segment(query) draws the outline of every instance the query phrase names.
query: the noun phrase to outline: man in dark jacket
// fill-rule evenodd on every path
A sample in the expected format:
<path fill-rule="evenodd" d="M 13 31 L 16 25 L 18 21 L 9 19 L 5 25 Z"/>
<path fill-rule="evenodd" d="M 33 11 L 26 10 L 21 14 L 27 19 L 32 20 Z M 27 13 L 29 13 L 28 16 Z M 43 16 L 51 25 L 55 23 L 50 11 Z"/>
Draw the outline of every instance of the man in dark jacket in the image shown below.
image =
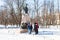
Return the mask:
<path fill-rule="evenodd" d="M 35 34 L 38 34 L 38 27 L 39 29 L 38 23 L 34 23 L 34 28 Z"/>
<path fill-rule="evenodd" d="M 32 26 L 29 22 L 27 26 L 29 34 L 31 34 L 32 30 Z"/>
<path fill-rule="evenodd" d="M 30 31 L 31 29 L 30 33 L 31 33 L 33 28 L 31 23 L 30 25 Z"/>

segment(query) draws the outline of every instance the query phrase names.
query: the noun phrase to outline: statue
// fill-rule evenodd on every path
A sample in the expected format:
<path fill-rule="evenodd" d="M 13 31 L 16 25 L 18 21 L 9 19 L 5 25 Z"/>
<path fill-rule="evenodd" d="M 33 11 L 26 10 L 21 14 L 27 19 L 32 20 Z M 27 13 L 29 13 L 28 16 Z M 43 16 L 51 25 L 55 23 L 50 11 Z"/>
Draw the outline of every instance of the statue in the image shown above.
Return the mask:
<path fill-rule="evenodd" d="M 26 14 L 28 14 L 28 10 L 27 3 L 25 8 L 24 6 L 24 10 Z"/>

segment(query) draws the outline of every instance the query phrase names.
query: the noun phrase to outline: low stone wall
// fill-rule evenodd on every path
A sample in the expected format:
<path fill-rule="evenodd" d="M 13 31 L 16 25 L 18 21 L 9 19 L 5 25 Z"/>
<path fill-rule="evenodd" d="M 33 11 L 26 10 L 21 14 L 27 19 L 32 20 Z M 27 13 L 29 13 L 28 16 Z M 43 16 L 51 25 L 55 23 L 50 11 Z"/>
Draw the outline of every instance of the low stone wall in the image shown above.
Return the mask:
<path fill-rule="evenodd" d="M 26 29 L 20 29 L 20 33 L 25 33 L 29 31 Z"/>
<path fill-rule="evenodd" d="M 20 29 L 20 33 L 25 33 L 29 31 L 26 29 Z M 34 30 L 31 31 L 34 32 Z"/>

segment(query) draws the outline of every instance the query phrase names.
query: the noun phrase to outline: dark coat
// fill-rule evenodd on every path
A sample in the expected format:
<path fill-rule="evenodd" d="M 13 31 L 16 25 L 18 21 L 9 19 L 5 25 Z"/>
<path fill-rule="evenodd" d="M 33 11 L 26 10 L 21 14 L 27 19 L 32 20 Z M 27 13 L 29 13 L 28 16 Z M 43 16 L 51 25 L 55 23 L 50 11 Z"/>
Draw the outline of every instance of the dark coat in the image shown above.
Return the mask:
<path fill-rule="evenodd" d="M 28 24 L 27 28 L 28 26 L 28 29 L 32 30 L 32 25 Z"/>
<path fill-rule="evenodd" d="M 35 23 L 34 26 L 34 30 L 37 31 L 39 27 L 37 23 Z"/>
<path fill-rule="evenodd" d="M 30 27 L 31 31 L 33 27 L 32 26 L 31 24 Z"/>

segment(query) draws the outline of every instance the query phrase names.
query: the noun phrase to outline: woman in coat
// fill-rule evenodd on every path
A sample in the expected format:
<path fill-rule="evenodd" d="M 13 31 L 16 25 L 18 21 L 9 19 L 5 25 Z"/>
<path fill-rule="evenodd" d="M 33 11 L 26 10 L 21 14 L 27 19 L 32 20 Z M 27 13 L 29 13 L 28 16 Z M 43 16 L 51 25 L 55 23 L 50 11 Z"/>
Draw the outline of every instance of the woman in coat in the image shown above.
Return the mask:
<path fill-rule="evenodd" d="M 35 34 L 38 34 L 38 27 L 39 29 L 38 23 L 34 23 L 34 28 Z"/>

